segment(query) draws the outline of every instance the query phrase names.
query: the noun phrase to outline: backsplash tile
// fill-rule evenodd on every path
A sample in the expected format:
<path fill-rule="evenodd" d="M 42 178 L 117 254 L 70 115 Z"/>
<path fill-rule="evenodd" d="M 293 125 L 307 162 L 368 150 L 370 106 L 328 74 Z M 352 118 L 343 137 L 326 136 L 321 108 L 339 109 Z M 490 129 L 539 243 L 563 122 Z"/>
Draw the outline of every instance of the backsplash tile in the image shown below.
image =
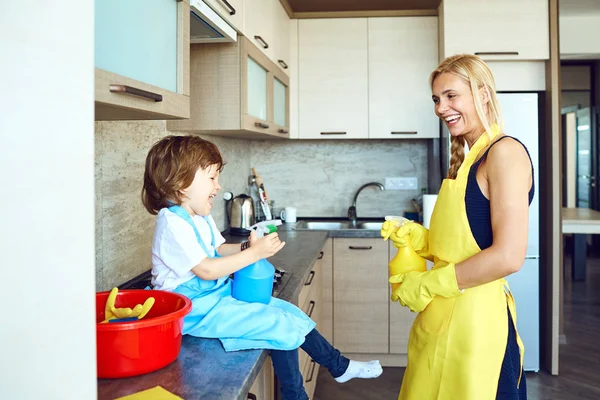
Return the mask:
<path fill-rule="evenodd" d="M 230 191 L 235 195 L 248 192 L 248 178 L 254 165 L 264 181 L 271 200 L 275 200 L 276 210 L 288 205 L 297 207 L 299 216 L 324 217 L 345 216 L 355 191 L 364 183 L 374 181 L 385 183 L 385 176 L 417 176 L 419 187 L 427 187 L 427 142 L 419 140 L 354 140 L 283 141 L 273 140 L 248 141 L 237 139 L 203 135 L 218 146 L 227 164 L 219 179 L 222 190 L 215 200 L 212 215 L 221 231 L 226 228 L 225 203 L 221 196 L 224 191 Z M 126 122 L 96 122 L 96 290 L 108 290 L 151 268 L 150 250 L 155 218 L 144 209 L 140 196 L 146 154 L 152 145 L 166 135 L 185 133 L 168 132 L 164 121 L 130 121 Z M 388 214 L 397 214 L 411 208 L 410 199 L 421 191 L 381 191 L 369 187 L 361 193 L 357 205 L 358 217 L 381 217 Z"/>
<path fill-rule="evenodd" d="M 270 197 L 275 203 L 275 208 L 280 209 L 286 206 L 295 206 L 300 217 L 344 217 L 356 191 L 364 184 L 373 181 L 385 184 L 385 177 L 417 177 L 419 190 L 411 191 L 381 191 L 376 188 L 368 188 L 362 191 L 357 201 L 358 217 L 380 217 L 391 214 L 400 214 L 405 210 L 412 210 L 410 199 L 420 194 L 420 187 L 428 187 L 427 176 L 427 140 L 339 140 L 333 141 L 323 140 L 299 141 L 252 141 L 252 163 L 262 177 Z"/>

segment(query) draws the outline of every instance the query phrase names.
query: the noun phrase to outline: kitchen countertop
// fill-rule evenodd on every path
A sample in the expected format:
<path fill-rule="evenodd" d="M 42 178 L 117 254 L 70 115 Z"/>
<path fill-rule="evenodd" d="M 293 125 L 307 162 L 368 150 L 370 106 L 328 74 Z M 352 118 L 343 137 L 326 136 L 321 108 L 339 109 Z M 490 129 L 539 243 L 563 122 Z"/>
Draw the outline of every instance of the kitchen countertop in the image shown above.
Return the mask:
<path fill-rule="evenodd" d="M 193 337 L 186 334 L 182 341 L 181 351 L 177 359 L 169 365 L 155 372 L 135 377 L 119 379 L 98 379 L 98 399 L 113 399 L 158 386 L 163 388 L 185 399 L 244 400 L 267 355 L 266 350 L 249 350 L 226 353 L 219 340 Z M 276 267 L 292 273 L 288 281 L 279 294 L 279 299 L 295 302 L 309 273 L 328 237 L 328 231 L 298 231 L 291 229 L 291 224 L 285 224 L 278 230 L 281 238 L 287 245 L 277 254 L 268 260 Z M 244 241 L 245 237 L 225 235 L 227 242 L 232 243 Z"/>
<path fill-rule="evenodd" d="M 600 234 L 600 212 L 592 209 L 582 208 L 562 208 L 562 233 L 599 234 Z"/>

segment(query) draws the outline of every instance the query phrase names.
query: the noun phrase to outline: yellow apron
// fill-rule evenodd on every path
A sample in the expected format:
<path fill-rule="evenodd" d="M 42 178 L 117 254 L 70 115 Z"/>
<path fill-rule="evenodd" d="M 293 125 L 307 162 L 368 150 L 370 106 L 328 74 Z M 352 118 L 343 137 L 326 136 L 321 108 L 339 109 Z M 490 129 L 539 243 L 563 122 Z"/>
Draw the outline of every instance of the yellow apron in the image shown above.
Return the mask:
<path fill-rule="evenodd" d="M 506 281 L 501 279 L 486 284 L 468 289 L 460 296 L 450 299 L 436 296 L 426 309 L 417 316 L 411 330 L 408 345 L 408 362 L 398 400 L 492 400 L 496 398 L 497 387 L 508 338 L 507 304 L 516 330 L 516 314 L 515 303 Z M 491 142 L 485 132 L 471 148 L 459 170 L 455 180 L 445 179 L 442 184 L 430 222 L 429 247 L 438 268 L 446 264 L 439 260 L 457 264 L 481 251 L 471 231 L 466 212 L 465 197 L 468 174 L 479 153 Z M 522 372 L 524 346 L 517 332 L 517 342 L 520 350 Z M 497 136 L 497 129 L 493 129 L 493 136 Z"/>

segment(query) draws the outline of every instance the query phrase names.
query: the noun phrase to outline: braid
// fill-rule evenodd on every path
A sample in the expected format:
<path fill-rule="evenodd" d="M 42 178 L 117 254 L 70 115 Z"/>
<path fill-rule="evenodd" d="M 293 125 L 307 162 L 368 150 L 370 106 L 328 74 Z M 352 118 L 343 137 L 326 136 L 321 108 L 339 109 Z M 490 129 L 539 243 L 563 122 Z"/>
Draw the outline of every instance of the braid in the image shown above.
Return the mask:
<path fill-rule="evenodd" d="M 448 173 L 448 178 L 455 179 L 458 171 L 460 167 L 464 160 L 465 156 L 464 150 L 465 140 L 463 136 L 456 137 L 451 137 L 451 152 L 450 167 Z"/>

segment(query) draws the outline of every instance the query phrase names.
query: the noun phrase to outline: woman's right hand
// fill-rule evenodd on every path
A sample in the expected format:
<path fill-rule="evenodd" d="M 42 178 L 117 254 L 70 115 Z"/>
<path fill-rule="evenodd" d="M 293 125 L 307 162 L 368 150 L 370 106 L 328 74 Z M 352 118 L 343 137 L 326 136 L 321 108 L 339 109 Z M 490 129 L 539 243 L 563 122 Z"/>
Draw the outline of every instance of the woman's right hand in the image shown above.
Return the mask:
<path fill-rule="evenodd" d="M 271 257 L 281 250 L 284 246 L 285 242 L 280 241 L 277 231 L 260 238 L 257 237 L 255 232 L 253 230 L 250 235 L 250 248 L 258 254 L 259 259 Z"/>

